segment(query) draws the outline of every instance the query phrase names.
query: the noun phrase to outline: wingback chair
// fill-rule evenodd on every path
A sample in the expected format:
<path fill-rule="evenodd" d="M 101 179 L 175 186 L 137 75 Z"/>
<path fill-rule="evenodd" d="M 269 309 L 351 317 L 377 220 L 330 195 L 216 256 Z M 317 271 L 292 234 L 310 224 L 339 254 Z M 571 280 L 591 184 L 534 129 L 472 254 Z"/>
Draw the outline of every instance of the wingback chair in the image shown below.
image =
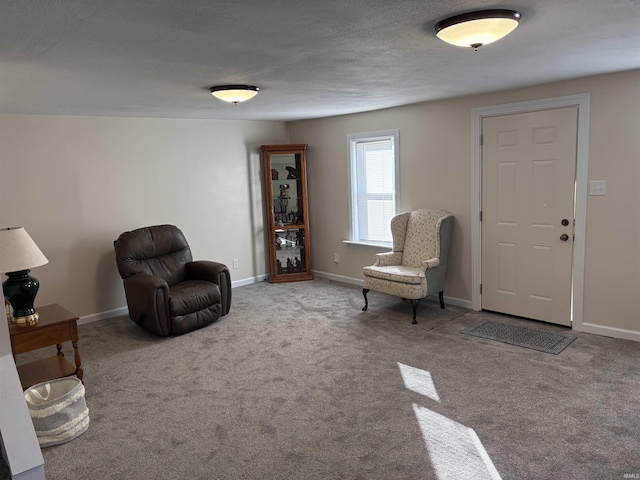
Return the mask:
<path fill-rule="evenodd" d="M 114 244 L 118 269 L 122 278 L 131 320 L 145 329 L 160 336 L 179 335 L 210 324 L 229 312 L 231 300 L 231 284 L 229 269 L 221 263 L 206 261 L 193 261 L 190 248 L 181 230 L 172 225 L 160 225 L 141 228 L 121 234 Z"/>
<path fill-rule="evenodd" d="M 422 209 L 395 215 L 390 222 L 393 240 L 393 251 L 377 254 L 375 264 L 364 268 L 364 284 L 363 293 L 365 301 L 364 312 L 368 307 L 367 293 L 371 290 L 398 296 L 409 300 L 413 308 L 413 323 L 417 324 L 416 311 L 421 298 L 438 293 L 441 309 L 445 309 L 443 292 L 453 220 L 453 216 L 446 211 L 435 209 Z"/>

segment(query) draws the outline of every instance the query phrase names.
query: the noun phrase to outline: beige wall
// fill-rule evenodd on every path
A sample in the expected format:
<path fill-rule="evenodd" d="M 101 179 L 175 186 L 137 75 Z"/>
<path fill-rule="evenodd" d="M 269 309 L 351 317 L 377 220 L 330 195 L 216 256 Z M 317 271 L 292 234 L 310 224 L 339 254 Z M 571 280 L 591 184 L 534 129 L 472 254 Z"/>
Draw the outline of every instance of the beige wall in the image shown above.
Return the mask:
<path fill-rule="evenodd" d="M 90 315 L 126 306 L 113 256 L 112 241 L 124 230 L 159 223 L 172 223 L 181 226 L 192 246 L 194 258 L 218 260 L 231 266 L 234 258 L 240 259 L 240 268 L 231 271 L 234 282 L 266 274 L 261 171 L 258 148 L 263 143 L 308 143 L 310 210 L 313 270 L 360 280 L 362 266 L 372 263 L 375 250 L 344 245 L 348 232 L 347 134 L 399 128 L 400 132 L 400 210 L 429 206 L 447 209 L 457 216 L 445 294 L 468 302 L 471 298 L 471 112 L 472 108 L 583 93 L 591 93 L 591 130 L 589 150 L 589 180 L 607 180 L 607 196 L 587 198 L 584 322 L 640 333 L 640 70 L 578 79 L 525 89 L 408 106 L 361 114 L 289 123 L 192 120 L 138 119 L 0 115 L 0 226 L 24 226 L 51 261 L 32 272 L 42 282 L 37 304 L 58 302 L 80 315 Z M 340 254 L 340 264 L 333 264 L 333 253 Z"/>
<path fill-rule="evenodd" d="M 436 207 L 448 210 L 456 216 L 445 295 L 471 301 L 471 138 L 472 108 L 586 93 L 591 95 L 589 158 L 589 180 L 607 180 L 607 196 L 588 196 L 585 277 L 584 323 L 640 333 L 640 70 L 590 77 L 517 90 L 414 105 L 359 114 L 289 123 L 290 139 L 292 143 L 308 143 L 311 236 L 313 270 L 360 280 L 362 267 L 373 262 L 375 250 L 343 244 L 349 230 L 347 134 L 394 129 L 400 129 L 400 211 L 423 207 Z M 340 264 L 333 263 L 334 252 L 340 254 Z"/>
<path fill-rule="evenodd" d="M 60 303 L 81 317 L 126 306 L 121 280 L 115 265 L 112 242 L 123 231 L 154 224 L 171 223 L 180 227 L 190 243 L 195 259 L 216 260 L 229 265 L 233 282 L 266 274 L 261 175 L 259 145 L 267 143 L 287 143 L 286 125 L 282 122 L 142 119 L 2 115 L 0 119 L 0 226 L 24 226 L 48 258 L 50 263 L 31 272 L 42 284 L 35 304 Z M 231 269 L 233 258 L 239 259 L 240 269 Z"/>

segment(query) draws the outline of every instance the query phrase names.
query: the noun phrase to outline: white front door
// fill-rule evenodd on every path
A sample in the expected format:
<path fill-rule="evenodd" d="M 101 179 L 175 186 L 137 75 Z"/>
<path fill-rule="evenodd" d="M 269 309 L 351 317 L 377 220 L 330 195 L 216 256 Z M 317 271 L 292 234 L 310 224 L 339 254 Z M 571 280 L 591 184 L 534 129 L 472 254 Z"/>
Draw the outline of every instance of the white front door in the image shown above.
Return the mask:
<path fill-rule="evenodd" d="M 577 129 L 577 107 L 569 107 L 549 110 L 484 118 L 482 124 L 482 308 L 508 314 L 565 325 L 571 325 L 571 293 Z"/>

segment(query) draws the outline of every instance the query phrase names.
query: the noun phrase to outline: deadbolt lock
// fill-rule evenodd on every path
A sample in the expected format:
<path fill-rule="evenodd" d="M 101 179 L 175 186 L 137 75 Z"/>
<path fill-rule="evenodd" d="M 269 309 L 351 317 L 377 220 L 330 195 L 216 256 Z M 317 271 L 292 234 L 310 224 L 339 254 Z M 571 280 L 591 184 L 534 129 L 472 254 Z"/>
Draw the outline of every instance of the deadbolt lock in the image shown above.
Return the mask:
<path fill-rule="evenodd" d="M 562 225 L 564 226 L 568 226 L 569 224 L 569 220 L 567 219 L 563 219 L 561 222 Z"/>

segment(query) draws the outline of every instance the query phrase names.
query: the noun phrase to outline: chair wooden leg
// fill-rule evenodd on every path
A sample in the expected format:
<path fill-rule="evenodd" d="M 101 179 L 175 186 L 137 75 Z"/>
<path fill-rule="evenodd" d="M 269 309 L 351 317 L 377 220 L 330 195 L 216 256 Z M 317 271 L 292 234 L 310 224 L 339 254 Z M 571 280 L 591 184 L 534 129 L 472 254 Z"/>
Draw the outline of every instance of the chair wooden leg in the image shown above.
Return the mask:
<path fill-rule="evenodd" d="M 365 305 L 362 309 L 362 311 L 367 311 L 368 307 L 368 303 L 367 294 L 369 291 L 369 289 L 365 288 L 364 287 L 362 292 L 365 300 Z"/>
<path fill-rule="evenodd" d="M 413 310 L 413 317 L 412 324 L 416 324 L 418 323 L 416 319 L 416 312 L 418 305 L 420 301 L 419 299 L 411 299 L 410 302 L 412 306 Z"/>
<path fill-rule="evenodd" d="M 445 309 L 444 298 L 443 291 L 440 291 L 439 294 L 440 305 L 441 309 Z"/>

